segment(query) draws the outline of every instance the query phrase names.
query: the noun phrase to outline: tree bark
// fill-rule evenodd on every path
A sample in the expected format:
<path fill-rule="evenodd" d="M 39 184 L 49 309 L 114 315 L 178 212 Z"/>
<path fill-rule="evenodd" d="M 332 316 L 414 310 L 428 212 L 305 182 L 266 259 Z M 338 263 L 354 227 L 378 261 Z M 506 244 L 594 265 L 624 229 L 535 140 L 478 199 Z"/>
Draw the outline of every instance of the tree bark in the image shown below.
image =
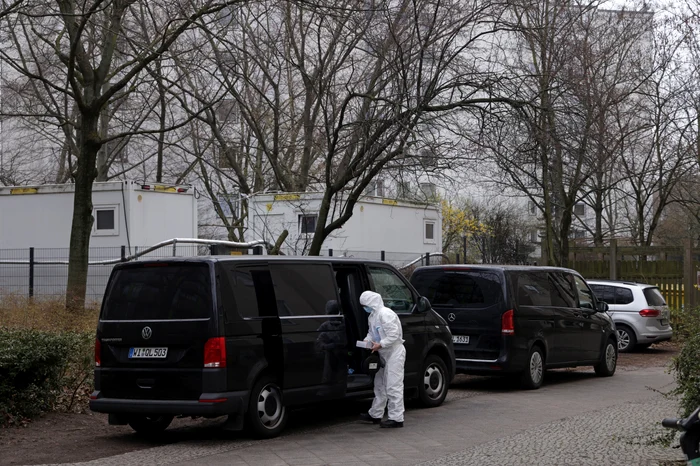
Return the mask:
<path fill-rule="evenodd" d="M 82 112 L 81 124 L 78 131 L 80 155 L 76 171 L 73 217 L 70 241 L 69 264 L 66 298 L 66 307 L 70 310 L 78 310 L 83 309 L 85 304 L 86 286 L 88 271 L 89 245 L 93 222 L 93 214 L 92 193 L 93 183 L 97 175 L 96 164 L 97 154 L 101 146 L 98 127 L 99 113 L 90 112 L 89 110 Z"/>

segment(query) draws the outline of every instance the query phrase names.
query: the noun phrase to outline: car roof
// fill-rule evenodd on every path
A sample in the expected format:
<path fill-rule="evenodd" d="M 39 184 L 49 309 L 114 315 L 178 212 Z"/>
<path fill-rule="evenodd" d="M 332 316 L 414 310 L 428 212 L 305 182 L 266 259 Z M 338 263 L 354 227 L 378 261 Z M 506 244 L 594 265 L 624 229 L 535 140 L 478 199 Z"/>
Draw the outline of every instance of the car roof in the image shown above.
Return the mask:
<path fill-rule="evenodd" d="M 447 265 L 425 266 L 417 268 L 416 271 L 421 270 L 443 270 L 447 269 L 452 270 L 484 270 L 524 272 L 530 272 L 534 271 L 541 272 L 553 271 L 574 273 L 578 274 L 576 270 L 561 267 L 541 266 L 511 265 L 478 264 L 445 264 Z"/>
<path fill-rule="evenodd" d="M 624 285 L 643 288 L 657 288 L 657 286 L 649 284 L 640 283 L 631 281 L 616 280 L 604 279 L 585 279 L 589 283 L 597 284 L 614 285 Z"/>
<path fill-rule="evenodd" d="M 319 256 L 308 256 L 244 255 L 231 256 L 229 255 L 209 255 L 205 256 L 175 256 L 155 258 L 144 258 L 134 261 L 117 264 L 117 267 L 127 267 L 131 265 L 135 265 L 147 263 L 209 263 L 245 261 L 246 262 L 298 262 L 303 261 L 328 263 L 361 264 L 391 266 L 388 262 L 365 260 L 357 258 L 350 258 Z"/>

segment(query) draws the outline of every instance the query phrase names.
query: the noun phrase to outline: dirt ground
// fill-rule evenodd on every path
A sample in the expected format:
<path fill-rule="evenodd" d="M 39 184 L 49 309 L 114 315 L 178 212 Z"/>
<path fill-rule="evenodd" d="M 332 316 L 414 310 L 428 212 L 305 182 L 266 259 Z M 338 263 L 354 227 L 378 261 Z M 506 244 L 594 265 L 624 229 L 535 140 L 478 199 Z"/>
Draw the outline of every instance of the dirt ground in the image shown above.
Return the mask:
<path fill-rule="evenodd" d="M 176 419 L 166 435 L 159 439 L 151 440 L 140 438 L 127 426 L 108 426 L 106 414 L 68 414 L 50 413 L 23 427 L 0 429 L 0 465 L 33 465 L 47 463 L 67 463 L 92 460 L 156 446 L 188 440 L 219 438 L 228 434 L 218 427 L 222 420 L 206 421 L 186 419 Z M 625 371 L 649 367 L 668 366 L 678 349 L 677 344 L 670 342 L 665 342 L 636 353 L 619 354 L 618 370 Z"/>

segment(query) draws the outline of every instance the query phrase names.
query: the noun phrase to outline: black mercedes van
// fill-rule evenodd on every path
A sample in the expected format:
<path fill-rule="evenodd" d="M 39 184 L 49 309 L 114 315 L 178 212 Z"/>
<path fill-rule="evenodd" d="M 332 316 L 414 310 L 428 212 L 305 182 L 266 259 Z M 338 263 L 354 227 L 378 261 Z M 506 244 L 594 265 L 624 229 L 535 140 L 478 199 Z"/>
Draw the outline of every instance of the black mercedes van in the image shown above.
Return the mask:
<path fill-rule="evenodd" d="M 326 258 L 291 258 L 256 256 L 220 257 L 208 256 L 131 262 L 115 266 L 106 288 L 97 330 L 95 349 L 95 391 L 91 394 L 90 409 L 109 414 L 110 424 L 129 425 L 139 433 L 156 433 L 167 428 L 174 416 L 228 417 L 225 428 L 238 431 L 246 425 L 260 437 L 273 437 L 283 430 L 291 407 L 327 400 L 373 396 L 372 367 L 365 363 L 371 352 L 355 345 L 367 335 L 367 315 L 359 304 L 359 295 L 366 290 L 377 291 L 401 319 L 406 349 L 405 386 L 407 397 L 416 397 L 428 408 L 442 404 L 456 369 L 452 338 L 446 322 L 397 270 L 386 263 Z"/>
<path fill-rule="evenodd" d="M 534 390 L 543 383 L 545 369 L 588 365 L 593 365 L 598 376 L 611 376 L 615 373 L 617 358 L 617 337 L 613 321 L 607 313 L 607 304 L 597 300 L 584 279 L 575 271 L 563 268 L 514 266 L 450 265 L 417 268 L 412 274 L 411 282 L 419 293 L 429 299 L 433 308 L 447 320 L 453 334 L 458 373 L 473 374 L 517 374 L 523 386 Z"/>

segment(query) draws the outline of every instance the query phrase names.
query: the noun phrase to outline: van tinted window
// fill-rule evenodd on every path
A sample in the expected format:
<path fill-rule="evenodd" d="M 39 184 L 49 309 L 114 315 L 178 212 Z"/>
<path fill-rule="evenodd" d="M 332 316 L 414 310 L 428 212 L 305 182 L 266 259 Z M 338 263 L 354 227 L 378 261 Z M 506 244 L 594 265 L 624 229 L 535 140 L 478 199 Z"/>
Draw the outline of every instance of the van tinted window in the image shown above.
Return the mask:
<path fill-rule="evenodd" d="M 330 265 L 322 264 L 287 264 L 279 265 L 275 264 L 270 266 L 270 270 L 274 287 L 279 316 L 294 316 L 325 315 L 327 310 L 337 313 L 338 308 L 337 303 L 336 283 Z"/>
<path fill-rule="evenodd" d="M 104 300 L 101 320 L 151 320 L 207 318 L 211 316 L 213 308 L 211 283 L 208 264 L 155 264 L 141 267 L 121 269 L 115 272 Z"/>
<path fill-rule="evenodd" d="M 547 273 L 518 272 L 512 274 L 513 278 L 513 283 L 516 290 L 516 301 L 519 306 L 552 306 L 552 298 L 551 293 L 553 286 L 549 281 Z"/>
<path fill-rule="evenodd" d="M 645 297 L 649 306 L 662 306 L 667 305 L 663 297 L 660 292 L 657 288 L 650 288 L 652 287 L 643 289 Z"/>
<path fill-rule="evenodd" d="M 245 318 L 253 318 L 277 315 L 276 305 L 270 272 L 265 267 L 255 266 L 238 266 L 227 264 L 224 268 L 230 284 L 234 306 L 227 306 L 226 317 L 228 323 L 236 320 L 236 310 L 238 316 Z"/>
<path fill-rule="evenodd" d="M 447 271 L 436 269 L 417 273 L 411 278 L 412 283 L 419 293 L 427 298 L 433 306 L 438 307 L 479 308 L 488 306 L 503 301 L 502 281 L 499 275 L 491 272 L 477 271 Z"/>

